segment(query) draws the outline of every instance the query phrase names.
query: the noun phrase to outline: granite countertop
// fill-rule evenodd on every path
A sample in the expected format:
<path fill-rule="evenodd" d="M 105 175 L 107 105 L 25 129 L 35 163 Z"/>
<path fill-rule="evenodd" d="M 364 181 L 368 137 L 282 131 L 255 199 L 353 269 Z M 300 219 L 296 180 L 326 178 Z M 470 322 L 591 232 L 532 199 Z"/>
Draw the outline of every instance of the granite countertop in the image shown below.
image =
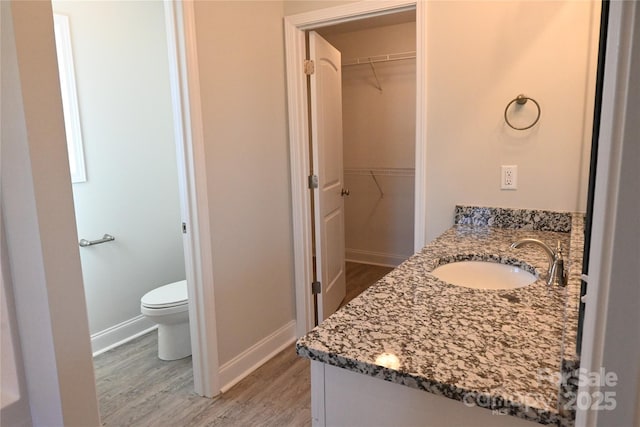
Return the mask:
<path fill-rule="evenodd" d="M 560 411 L 558 375 L 564 363 L 575 361 L 575 330 L 577 326 L 577 300 L 582 253 L 581 240 L 572 235 L 581 233 L 581 214 L 562 217 L 563 226 L 542 226 L 510 221 L 504 229 L 494 209 L 488 221 L 477 221 L 477 207 L 471 216 L 456 216 L 456 224 L 297 342 L 298 355 L 335 366 L 545 424 L 571 424 L 572 412 Z M 558 240 L 562 242 L 570 279 L 567 287 L 548 286 L 543 278 L 526 287 L 510 290 L 478 290 L 451 285 L 436 278 L 430 272 L 438 265 L 455 260 L 489 260 L 516 265 L 528 270 L 546 271 L 549 259 L 539 247 L 527 245 L 511 250 L 511 243 L 526 236 L 540 239 L 553 248 Z"/>

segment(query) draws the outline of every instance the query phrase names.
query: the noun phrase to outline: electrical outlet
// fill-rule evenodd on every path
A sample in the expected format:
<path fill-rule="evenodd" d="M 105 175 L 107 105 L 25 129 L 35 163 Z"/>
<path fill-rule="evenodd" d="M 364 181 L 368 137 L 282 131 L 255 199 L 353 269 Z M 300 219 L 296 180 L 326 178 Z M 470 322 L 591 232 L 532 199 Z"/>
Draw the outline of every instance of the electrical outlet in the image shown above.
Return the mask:
<path fill-rule="evenodd" d="M 517 190 L 517 165 L 502 165 L 501 170 L 501 190 Z"/>

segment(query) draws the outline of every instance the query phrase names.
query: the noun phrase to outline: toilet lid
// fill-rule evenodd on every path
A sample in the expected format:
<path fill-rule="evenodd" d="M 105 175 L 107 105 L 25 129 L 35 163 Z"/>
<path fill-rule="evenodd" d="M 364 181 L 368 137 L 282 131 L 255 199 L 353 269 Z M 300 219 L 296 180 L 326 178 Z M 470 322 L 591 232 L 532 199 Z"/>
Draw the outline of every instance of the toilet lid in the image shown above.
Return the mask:
<path fill-rule="evenodd" d="M 180 281 L 165 285 L 152 290 L 146 293 L 141 299 L 141 304 L 146 307 L 151 308 L 163 308 L 186 304 L 187 302 L 187 284 L 186 280 Z"/>

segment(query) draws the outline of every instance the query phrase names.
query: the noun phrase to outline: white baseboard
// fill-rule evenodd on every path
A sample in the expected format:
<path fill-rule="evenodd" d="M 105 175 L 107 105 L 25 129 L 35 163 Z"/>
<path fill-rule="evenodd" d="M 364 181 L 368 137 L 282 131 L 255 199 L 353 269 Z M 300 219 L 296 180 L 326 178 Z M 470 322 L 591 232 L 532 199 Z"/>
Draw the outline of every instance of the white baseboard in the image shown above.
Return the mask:
<path fill-rule="evenodd" d="M 294 319 L 270 335 L 266 337 L 231 360 L 220 367 L 220 376 L 221 392 L 223 393 L 227 391 L 236 384 L 296 340 L 296 322 Z"/>
<path fill-rule="evenodd" d="M 408 256 L 396 254 L 383 253 L 347 248 L 346 251 L 346 261 L 360 263 L 390 267 L 396 267 L 410 257 Z"/>
<path fill-rule="evenodd" d="M 94 357 L 111 349 L 123 344 L 149 332 L 157 328 L 157 324 L 142 315 L 138 316 L 99 332 L 91 335 L 91 344 Z"/>

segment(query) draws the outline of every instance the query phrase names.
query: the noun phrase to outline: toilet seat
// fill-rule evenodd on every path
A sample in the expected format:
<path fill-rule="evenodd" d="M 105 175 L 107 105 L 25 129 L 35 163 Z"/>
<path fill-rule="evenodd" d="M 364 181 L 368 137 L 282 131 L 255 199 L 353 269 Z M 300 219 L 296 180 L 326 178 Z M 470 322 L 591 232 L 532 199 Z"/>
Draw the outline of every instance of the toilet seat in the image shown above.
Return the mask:
<path fill-rule="evenodd" d="M 149 309 L 161 309 L 181 306 L 185 306 L 188 304 L 187 285 L 186 279 L 159 287 L 148 292 L 141 298 L 141 307 Z"/>
<path fill-rule="evenodd" d="M 184 313 L 188 316 L 188 303 L 177 305 L 161 308 L 150 308 L 145 306 L 141 304 L 140 309 L 142 314 L 155 321 L 162 318 L 178 314 Z"/>

